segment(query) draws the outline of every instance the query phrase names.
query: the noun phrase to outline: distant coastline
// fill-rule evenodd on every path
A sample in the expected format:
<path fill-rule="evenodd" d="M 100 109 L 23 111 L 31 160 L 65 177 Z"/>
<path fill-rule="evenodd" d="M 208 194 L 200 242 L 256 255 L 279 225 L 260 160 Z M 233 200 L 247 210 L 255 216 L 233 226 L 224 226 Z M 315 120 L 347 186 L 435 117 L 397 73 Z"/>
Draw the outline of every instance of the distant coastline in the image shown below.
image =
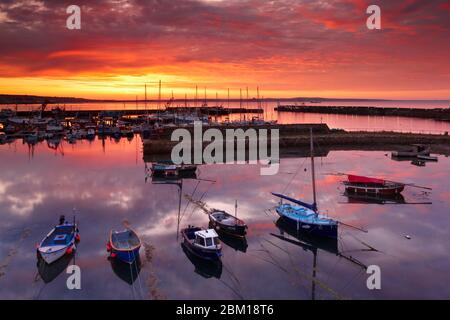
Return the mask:
<path fill-rule="evenodd" d="M 90 99 L 74 97 L 57 97 L 45 96 L 23 95 L 16 95 L 0 94 L 0 104 L 10 104 L 14 105 L 33 104 L 40 104 L 44 103 L 51 104 L 86 103 L 131 103 L 136 102 L 136 100 L 122 99 Z M 284 102 L 288 101 L 291 102 L 295 101 L 300 103 L 305 102 L 315 102 L 317 103 L 329 101 L 365 102 L 375 101 L 397 101 L 397 100 L 385 99 L 366 99 L 344 98 L 332 98 L 310 97 L 293 97 L 289 98 L 264 98 L 263 100 L 267 102 Z M 186 101 L 191 102 L 195 101 L 195 99 L 174 99 L 173 102 L 182 102 Z M 206 99 L 207 102 L 220 101 L 229 101 L 223 98 L 218 100 L 214 99 Z M 257 101 L 257 98 L 253 98 L 241 100 L 245 102 L 248 101 Z M 229 100 L 231 102 L 235 102 L 242 101 L 239 99 L 234 98 Z M 158 102 L 158 99 L 147 99 L 147 102 Z M 425 101 L 449 101 L 447 100 L 422 100 Z M 145 99 L 138 99 L 137 102 L 145 102 Z M 204 99 L 200 98 L 196 101 L 205 101 Z M 410 101 L 408 100 L 398 100 L 399 101 Z M 421 100 L 409 100 L 411 101 L 419 101 Z"/>

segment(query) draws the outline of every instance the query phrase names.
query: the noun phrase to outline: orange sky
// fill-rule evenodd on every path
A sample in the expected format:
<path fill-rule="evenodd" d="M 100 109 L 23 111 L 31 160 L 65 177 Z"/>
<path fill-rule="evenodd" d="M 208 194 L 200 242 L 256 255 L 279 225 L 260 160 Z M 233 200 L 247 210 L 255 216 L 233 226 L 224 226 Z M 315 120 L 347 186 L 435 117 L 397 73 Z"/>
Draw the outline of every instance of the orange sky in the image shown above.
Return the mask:
<path fill-rule="evenodd" d="M 59 0 L 2 0 L 0 7 L 0 93 L 123 99 L 144 98 L 144 83 L 148 83 L 148 98 L 157 98 L 157 81 L 163 80 L 163 97 L 171 95 L 172 90 L 177 98 L 193 97 L 196 84 L 202 97 L 205 86 L 211 99 L 218 92 L 220 97 L 225 98 L 230 87 L 232 97 L 239 97 L 239 88 L 250 87 L 250 97 L 256 96 L 256 86 L 261 87 L 261 96 L 270 97 L 314 96 L 346 98 L 429 99 L 450 99 L 450 6 L 448 1 L 411 0 L 399 1 L 373 1 L 357 0 L 333 1 L 287 0 L 271 1 L 249 0 L 173 0 L 169 1 L 143 0 Z M 82 6 L 82 30 L 71 31 L 65 28 L 66 9 L 71 3 Z M 382 11 L 382 30 L 369 31 L 365 26 L 367 16 L 365 10 L 369 4 L 379 4 Z"/>

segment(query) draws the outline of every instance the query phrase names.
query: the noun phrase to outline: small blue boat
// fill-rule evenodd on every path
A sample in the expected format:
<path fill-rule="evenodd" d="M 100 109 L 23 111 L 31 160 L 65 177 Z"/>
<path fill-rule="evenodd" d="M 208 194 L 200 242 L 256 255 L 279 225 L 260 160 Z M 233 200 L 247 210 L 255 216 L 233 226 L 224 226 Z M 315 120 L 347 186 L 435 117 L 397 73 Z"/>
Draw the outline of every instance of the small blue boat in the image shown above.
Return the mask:
<path fill-rule="evenodd" d="M 141 246 L 141 241 L 138 235 L 132 229 L 126 229 L 122 231 L 118 231 L 112 230 L 110 233 L 110 237 L 109 241 L 107 245 L 107 251 L 110 252 L 110 258 L 116 258 L 126 263 L 133 264 L 139 257 L 139 253 Z"/>
<path fill-rule="evenodd" d="M 313 205 L 278 193 L 271 193 L 275 196 L 290 202 L 291 203 L 284 203 L 280 200 L 280 204 L 276 207 L 276 211 L 279 216 L 285 220 L 285 222 L 295 227 L 298 231 L 302 230 L 316 236 L 320 236 L 332 238 L 337 238 L 338 234 L 338 222 L 323 215 L 319 214 L 316 202 L 315 170 L 314 163 L 314 156 L 313 145 L 312 128 L 311 131 L 311 161 L 312 183 L 314 200 Z"/>

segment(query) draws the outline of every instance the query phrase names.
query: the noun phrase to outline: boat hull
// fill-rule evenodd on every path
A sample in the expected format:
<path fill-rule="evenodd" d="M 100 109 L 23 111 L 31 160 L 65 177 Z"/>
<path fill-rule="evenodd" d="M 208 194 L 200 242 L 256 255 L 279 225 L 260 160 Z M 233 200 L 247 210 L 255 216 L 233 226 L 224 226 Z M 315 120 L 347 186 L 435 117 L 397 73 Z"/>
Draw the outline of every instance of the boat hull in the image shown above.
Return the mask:
<path fill-rule="evenodd" d="M 221 256 L 221 251 L 219 250 L 212 250 L 208 249 L 200 248 L 194 245 L 188 240 L 185 239 L 183 243 L 188 251 L 190 252 L 195 256 L 202 259 L 214 261 L 215 260 L 219 260 Z"/>
<path fill-rule="evenodd" d="M 295 229 L 303 232 L 303 233 L 312 235 L 313 236 L 326 237 L 334 239 L 338 237 L 338 230 L 337 224 L 327 225 L 322 225 L 311 223 L 304 222 L 299 220 L 295 220 L 290 218 L 286 216 L 281 212 L 278 209 L 276 210 L 282 221 L 292 228 L 297 228 Z"/>
<path fill-rule="evenodd" d="M 348 193 L 361 194 L 385 195 L 387 195 L 385 196 L 400 194 L 404 189 L 404 185 L 400 185 L 391 187 L 380 186 L 378 187 L 368 186 L 346 185 L 345 188 Z"/>
<path fill-rule="evenodd" d="M 247 230 L 247 226 L 245 225 L 238 225 L 230 226 L 222 224 L 221 224 L 210 217 L 210 226 L 217 231 L 217 232 L 226 234 L 230 236 L 242 238 L 246 236 Z"/>
<path fill-rule="evenodd" d="M 114 250 L 114 248 L 111 252 L 115 254 L 116 259 L 128 264 L 132 264 L 136 261 L 137 261 L 139 257 L 140 247 L 139 245 L 139 247 L 134 249 L 135 250 Z"/>
<path fill-rule="evenodd" d="M 213 260 L 211 261 L 218 260 L 222 255 L 220 246 L 219 248 L 210 248 L 200 247 L 196 245 L 195 245 L 193 240 L 189 238 L 188 233 L 191 230 L 187 229 L 186 229 L 181 232 L 183 239 L 183 243 L 187 250 L 195 256 L 202 259 L 209 260 Z M 194 230 L 197 231 L 201 229 L 199 229 Z"/>
<path fill-rule="evenodd" d="M 49 265 L 55 262 L 61 258 L 66 254 L 67 250 L 70 247 L 65 247 L 56 251 L 50 252 L 44 252 L 39 249 L 38 251 L 43 260 Z"/>

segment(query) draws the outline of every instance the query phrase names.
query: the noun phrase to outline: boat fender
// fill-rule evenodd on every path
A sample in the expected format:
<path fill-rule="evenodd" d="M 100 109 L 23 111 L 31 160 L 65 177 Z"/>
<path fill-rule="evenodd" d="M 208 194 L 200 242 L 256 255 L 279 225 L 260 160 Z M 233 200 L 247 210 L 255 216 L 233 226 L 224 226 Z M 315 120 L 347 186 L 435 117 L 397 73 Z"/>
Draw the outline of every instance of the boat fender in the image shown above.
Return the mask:
<path fill-rule="evenodd" d="M 80 242 L 81 239 L 79 234 L 76 234 L 75 239 L 76 242 Z"/>
<path fill-rule="evenodd" d="M 109 242 L 107 242 L 106 246 L 107 252 L 111 252 L 112 248 L 111 243 Z"/>
<path fill-rule="evenodd" d="M 71 247 L 67 248 L 66 253 L 68 255 L 72 254 L 73 252 L 73 246 L 69 246 Z"/>
<path fill-rule="evenodd" d="M 115 253 L 111 253 L 110 257 L 112 258 L 116 258 L 117 254 Z"/>

